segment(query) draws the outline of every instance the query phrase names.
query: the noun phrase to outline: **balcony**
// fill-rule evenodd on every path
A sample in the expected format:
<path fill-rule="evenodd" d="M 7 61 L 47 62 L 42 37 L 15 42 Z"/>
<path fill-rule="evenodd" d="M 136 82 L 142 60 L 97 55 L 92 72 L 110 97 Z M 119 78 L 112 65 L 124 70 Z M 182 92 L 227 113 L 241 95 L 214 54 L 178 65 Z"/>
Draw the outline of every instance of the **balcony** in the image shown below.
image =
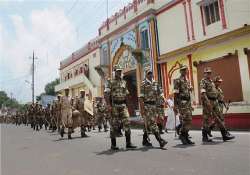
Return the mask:
<path fill-rule="evenodd" d="M 55 91 L 58 92 L 63 90 L 67 88 L 72 88 L 77 85 L 82 84 L 83 84 L 88 87 L 87 88 L 91 90 L 93 97 L 96 97 L 98 95 L 97 88 L 84 74 L 80 74 L 82 75 L 79 75 L 66 81 L 60 83 L 59 85 L 55 86 Z"/>

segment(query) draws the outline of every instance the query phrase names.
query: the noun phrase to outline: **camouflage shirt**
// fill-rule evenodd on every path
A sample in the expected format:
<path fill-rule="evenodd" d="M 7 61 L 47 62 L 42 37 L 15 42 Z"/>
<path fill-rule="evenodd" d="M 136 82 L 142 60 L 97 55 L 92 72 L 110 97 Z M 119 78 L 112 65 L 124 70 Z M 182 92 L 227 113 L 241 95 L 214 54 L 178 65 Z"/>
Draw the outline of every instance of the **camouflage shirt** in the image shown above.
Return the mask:
<path fill-rule="evenodd" d="M 121 79 L 115 79 L 111 80 L 108 80 L 105 88 L 105 92 L 110 98 L 111 99 L 115 102 L 116 101 L 124 101 L 126 100 L 126 96 L 129 94 L 129 90 L 128 92 L 126 81 Z"/>
<path fill-rule="evenodd" d="M 181 106 L 181 104 L 185 102 L 186 103 L 190 103 L 191 106 L 191 96 L 190 94 L 191 90 L 191 86 L 189 81 L 184 77 L 180 76 L 180 77 L 174 80 L 174 88 L 173 92 L 175 93 L 175 104 L 177 108 Z"/>
<path fill-rule="evenodd" d="M 162 104 L 163 101 L 164 103 L 164 96 L 162 92 L 162 90 L 159 85 L 158 82 L 154 81 L 151 81 L 147 79 L 144 79 L 141 84 L 140 93 L 140 97 L 142 98 L 144 102 L 155 102 L 157 104 Z"/>
<path fill-rule="evenodd" d="M 210 99 L 217 99 L 218 97 L 218 92 L 213 81 L 209 79 L 205 78 L 203 78 L 200 82 L 200 89 L 201 93 L 206 93 L 206 94 L 209 100 Z"/>

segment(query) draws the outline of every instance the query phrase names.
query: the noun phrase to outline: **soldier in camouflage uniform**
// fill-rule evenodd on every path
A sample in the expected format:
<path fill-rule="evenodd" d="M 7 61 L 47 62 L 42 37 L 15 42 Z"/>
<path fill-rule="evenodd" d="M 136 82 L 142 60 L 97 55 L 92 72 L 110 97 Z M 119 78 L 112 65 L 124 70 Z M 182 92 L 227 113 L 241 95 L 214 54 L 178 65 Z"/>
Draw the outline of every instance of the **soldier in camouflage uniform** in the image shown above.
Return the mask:
<path fill-rule="evenodd" d="M 189 81 L 187 80 L 186 76 L 188 72 L 188 70 L 187 66 L 182 66 L 180 69 L 180 77 L 174 80 L 174 105 L 176 112 L 178 112 L 180 115 L 181 120 L 182 118 L 182 124 L 180 130 L 180 139 L 181 141 L 184 145 L 189 144 L 195 144 L 189 139 L 189 135 L 188 133 L 191 128 L 192 124 L 192 109 L 193 109 L 191 105 L 191 96 L 192 88 Z"/>
<path fill-rule="evenodd" d="M 168 142 L 161 138 L 159 131 L 159 129 L 156 122 L 157 110 L 157 98 L 161 97 L 161 98 L 165 99 L 162 93 L 160 94 L 159 88 L 159 84 L 155 81 L 153 79 L 153 74 L 151 70 L 147 70 L 145 79 L 142 81 L 140 91 L 141 91 L 139 100 L 140 102 L 141 113 L 143 118 L 144 118 L 144 129 L 143 140 L 142 142 L 143 146 L 151 146 L 153 145 L 149 142 L 148 135 L 148 131 L 151 131 L 155 136 L 155 137 L 159 143 L 161 148 L 163 148 L 167 143 Z"/>
<path fill-rule="evenodd" d="M 84 90 L 80 90 L 80 97 L 76 99 L 75 108 L 77 110 L 80 112 L 81 124 L 80 123 L 81 127 L 80 125 L 81 129 L 81 137 L 87 137 L 86 132 L 87 121 L 86 118 L 86 112 L 84 108 L 85 96 L 85 92 Z"/>
<path fill-rule="evenodd" d="M 212 140 L 208 138 L 209 126 L 209 118 L 210 118 L 214 119 L 221 132 L 222 136 L 222 137 L 224 141 L 234 139 L 234 136 L 230 135 L 227 131 L 223 122 L 221 119 L 222 118 L 222 114 L 219 106 L 218 99 L 218 92 L 215 87 L 215 85 L 211 78 L 211 75 L 212 71 L 210 67 L 206 67 L 204 70 L 204 77 L 200 82 L 201 99 L 203 108 L 203 122 L 202 137 L 202 141 L 205 142 L 211 142 Z"/>
<path fill-rule="evenodd" d="M 36 102 L 33 109 L 33 122 L 34 120 L 33 125 L 34 123 L 33 128 L 34 130 L 39 131 L 39 112 L 40 114 L 39 110 L 39 106 L 38 102 Z"/>
<path fill-rule="evenodd" d="M 65 97 L 64 95 L 61 99 L 61 118 L 62 126 L 60 132 L 62 138 L 64 134 L 64 129 L 67 128 L 68 128 L 68 139 L 72 139 L 71 134 L 73 132 L 73 128 L 72 111 L 72 101 L 69 96 L 69 88 L 65 89 Z"/>
<path fill-rule="evenodd" d="M 94 109 L 95 111 L 95 116 L 97 120 L 98 128 L 99 132 L 101 132 L 102 126 L 103 124 L 104 130 L 105 132 L 109 131 L 107 129 L 107 119 L 108 109 L 102 97 L 96 97 L 96 104 Z"/>
<path fill-rule="evenodd" d="M 214 79 L 214 81 L 215 87 L 218 92 L 218 98 L 217 96 L 219 108 L 220 112 L 221 113 L 220 118 L 223 124 L 225 125 L 224 117 L 223 112 L 223 108 L 225 107 L 227 111 L 229 109 L 228 106 L 227 107 L 224 101 L 224 96 L 223 91 L 220 87 L 221 84 L 223 80 L 222 80 L 220 76 L 216 76 Z M 213 120 L 210 125 L 209 128 L 208 136 L 209 135 L 211 138 L 212 136 L 211 131 L 215 128 L 216 124 L 214 120 Z"/>
<path fill-rule="evenodd" d="M 108 80 L 105 89 L 105 96 L 107 104 L 112 108 L 111 111 L 111 116 L 110 123 L 111 127 L 110 130 L 111 144 L 111 148 L 112 150 L 116 150 L 120 149 L 116 146 L 116 137 L 118 136 L 119 124 L 122 123 L 125 131 L 126 143 L 126 148 L 130 148 L 132 149 L 137 147 L 131 144 L 131 131 L 130 126 L 129 115 L 127 106 L 126 102 L 129 91 L 128 92 L 126 81 L 122 79 L 122 68 L 117 65 L 114 67 L 115 75 L 114 79 L 110 80 Z"/>

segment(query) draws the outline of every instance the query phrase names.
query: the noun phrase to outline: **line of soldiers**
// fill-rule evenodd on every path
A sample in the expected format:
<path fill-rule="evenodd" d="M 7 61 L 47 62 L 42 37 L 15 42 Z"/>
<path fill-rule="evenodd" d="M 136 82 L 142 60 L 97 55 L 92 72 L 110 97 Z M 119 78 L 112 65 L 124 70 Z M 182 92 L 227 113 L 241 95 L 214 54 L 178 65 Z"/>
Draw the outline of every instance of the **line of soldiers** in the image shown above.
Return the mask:
<path fill-rule="evenodd" d="M 65 96 L 58 94 L 57 99 L 51 106 L 49 105 L 44 109 L 38 103 L 30 105 L 27 112 L 26 124 L 30 123 L 32 128 L 35 130 L 41 129 L 43 125 L 53 131 L 58 130 L 61 136 L 64 136 L 66 127 L 68 130 L 68 139 L 72 139 L 71 135 L 76 127 L 81 127 L 81 137 L 87 137 L 86 131 L 90 131 L 91 128 L 97 124 L 99 132 L 104 126 L 104 131 L 107 132 L 109 122 L 110 128 L 111 149 L 115 151 L 119 149 L 116 143 L 116 137 L 122 136 L 121 129 L 125 131 L 126 148 L 135 150 L 136 146 L 131 143 L 131 132 L 129 116 L 127 105 L 129 93 L 126 82 L 122 77 L 122 69 L 118 64 L 114 68 L 115 75 L 113 79 L 109 79 L 105 84 L 104 97 L 97 97 L 94 106 L 94 116 L 90 115 L 84 108 L 85 100 L 85 90 L 80 90 L 80 96 L 74 99 L 69 96 L 69 88 L 65 89 Z M 223 91 L 220 87 L 222 79 L 218 76 L 212 81 L 212 71 L 210 67 L 204 68 L 204 77 L 200 82 L 200 87 L 201 99 L 203 110 L 202 142 L 211 142 L 210 136 L 212 136 L 211 131 L 216 125 L 220 130 L 224 141 L 230 140 L 235 138 L 226 130 L 223 113 L 223 108 L 228 109 L 224 101 Z M 145 79 L 141 82 L 139 99 L 141 115 L 144 122 L 142 145 L 148 147 L 152 146 L 149 136 L 151 132 L 159 143 L 160 148 L 164 148 L 167 143 L 161 136 L 161 126 L 157 121 L 162 119 L 164 115 L 165 98 L 159 83 L 153 80 L 153 74 L 151 70 L 146 70 L 145 75 Z M 191 96 L 193 89 L 190 82 L 187 78 L 188 66 L 180 66 L 180 77 L 174 80 L 174 112 L 180 116 L 180 124 L 177 128 L 180 140 L 185 145 L 191 145 L 196 144 L 190 140 L 189 131 L 192 126 L 192 112 L 193 110 Z M 20 120 L 16 116 L 16 124 L 20 124 Z"/>
<path fill-rule="evenodd" d="M 115 75 L 114 79 L 107 81 L 105 89 L 105 98 L 110 110 L 110 123 L 111 127 L 110 131 L 111 145 L 111 150 L 117 150 L 119 149 L 116 144 L 116 138 L 119 132 L 119 126 L 122 124 L 124 131 L 125 129 L 126 148 L 137 148 L 131 142 L 131 133 L 128 109 L 127 108 L 128 98 L 129 93 L 127 88 L 126 81 L 122 79 L 122 68 L 117 64 L 114 68 Z M 225 104 L 222 90 L 219 86 L 222 81 L 221 77 L 216 77 L 214 82 L 211 78 L 212 71 L 209 67 L 204 69 L 204 78 L 201 80 L 200 85 L 201 96 L 203 111 L 203 118 L 202 141 L 205 142 L 209 142 L 213 141 L 207 137 L 211 135 L 211 131 L 216 125 L 220 130 L 224 141 L 230 140 L 236 138 L 227 131 L 225 126 L 223 114 L 223 107 Z M 153 80 L 153 74 L 151 70 L 147 70 L 145 77 L 141 84 L 140 91 L 141 91 L 139 99 L 141 115 L 144 121 L 144 126 L 142 144 L 144 146 L 153 146 L 150 142 L 149 133 L 153 133 L 161 148 L 163 148 L 168 142 L 162 139 L 160 134 L 161 128 L 157 122 L 157 118 L 164 116 L 164 105 L 165 101 L 162 90 L 157 82 Z M 192 113 L 193 109 L 191 101 L 191 95 L 193 88 L 187 78 L 188 68 L 187 66 L 180 66 L 180 77 L 174 80 L 174 109 L 175 113 L 180 115 L 180 125 L 178 131 L 182 144 L 187 145 L 191 145 L 196 144 L 190 140 L 189 131 L 192 126 Z M 213 119 L 210 125 L 209 123 L 209 119 Z"/>
<path fill-rule="evenodd" d="M 224 98 L 222 89 L 220 87 L 222 80 L 219 76 L 215 77 L 214 82 L 211 77 L 212 71 L 210 67 L 206 67 L 204 70 L 204 78 L 200 82 L 200 89 L 202 106 L 203 110 L 202 135 L 202 142 L 210 142 L 213 140 L 208 138 L 208 136 L 212 136 L 211 131 L 216 125 L 220 130 L 224 141 L 230 140 L 236 138 L 230 134 L 227 130 L 225 126 L 223 112 L 223 106 L 225 106 Z M 175 113 L 180 113 L 180 124 L 177 128 L 179 134 L 180 132 L 180 139 L 183 144 L 195 144 L 189 139 L 189 135 L 188 133 L 192 125 L 192 112 L 193 110 L 191 102 L 191 94 L 194 88 L 190 84 L 186 77 L 188 72 L 187 66 L 182 66 L 180 69 L 180 77 L 174 80 L 174 102 L 175 108 L 174 106 Z M 209 120 L 213 120 L 211 124 L 209 124 Z"/>
<path fill-rule="evenodd" d="M 95 129 L 95 125 L 98 124 L 99 131 L 101 131 L 103 125 L 105 133 L 108 131 L 108 121 L 109 119 L 108 110 L 105 104 L 105 102 L 102 97 L 97 97 L 94 106 L 95 106 L 94 115 L 90 115 L 89 113 L 85 111 L 84 107 L 85 99 L 85 91 L 83 90 L 80 91 L 80 96 L 74 99 L 69 96 L 69 91 L 68 87 L 65 91 L 65 97 L 60 94 L 57 95 L 57 100 L 51 105 L 49 104 L 44 108 L 37 102 L 34 104 L 29 105 L 25 113 L 22 113 L 18 111 L 16 113 L 12 118 L 14 124 L 19 125 L 22 123 L 26 125 L 30 124 L 31 128 L 38 131 L 44 127 L 46 131 L 47 129 L 52 130 L 52 132 L 58 131 L 62 137 L 64 136 L 66 127 L 68 130 L 68 138 L 72 139 L 71 135 L 76 127 L 81 127 L 81 137 L 87 137 L 86 132 L 87 131 L 91 132 L 91 128 Z"/>

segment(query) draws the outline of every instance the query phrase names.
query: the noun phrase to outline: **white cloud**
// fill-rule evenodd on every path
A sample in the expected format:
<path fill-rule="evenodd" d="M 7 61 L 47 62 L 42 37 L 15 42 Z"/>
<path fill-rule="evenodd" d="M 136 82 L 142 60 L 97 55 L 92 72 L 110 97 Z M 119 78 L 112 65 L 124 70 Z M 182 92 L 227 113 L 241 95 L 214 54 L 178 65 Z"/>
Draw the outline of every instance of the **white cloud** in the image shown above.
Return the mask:
<path fill-rule="evenodd" d="M 23 19 L 23 17 L 18 15 L 12 15 L 10 18 L 15 28 L 15 36 L 14 40 L 10 40 L 7 35 L 4 35 L 5 44 L 1 43 L 1 30 L 6 30 L 2 33 L 8 32 L 7 29 L 0 26 L 0 52 L 2 47 L 5 70 L 6 68 L 10 72 L 12 77 L 17 77 L 29 73 L 31 62 L 29 58 L 32 54 L 33 48 L 35 52 L 35 56 L 39 58 L 36 62 L 36 95 L 40 94 L 44 89 L 45 84 L 55 79 L 58 75 L 58 69 L 60 60 L 64 58 L 77 48 L 76 41 L 76 31 L 74 26 L 70 20 L 65 16 L 64 11 L 58 8 L 47 8 L 49 9 L 37 10 L 33 10 L 28 19 Z M 19 91 L 27 92 L 27 86 L 24 82 L 24 78 L 18 88 L 23 88 Z M 18 100 L 27 101 L 30 97 L 26 95 L 14 94 L 15 95 L 20 96 Z M 8 85 L 8 89 L 18 90 L 12 86 L 10 89 Z"/>

